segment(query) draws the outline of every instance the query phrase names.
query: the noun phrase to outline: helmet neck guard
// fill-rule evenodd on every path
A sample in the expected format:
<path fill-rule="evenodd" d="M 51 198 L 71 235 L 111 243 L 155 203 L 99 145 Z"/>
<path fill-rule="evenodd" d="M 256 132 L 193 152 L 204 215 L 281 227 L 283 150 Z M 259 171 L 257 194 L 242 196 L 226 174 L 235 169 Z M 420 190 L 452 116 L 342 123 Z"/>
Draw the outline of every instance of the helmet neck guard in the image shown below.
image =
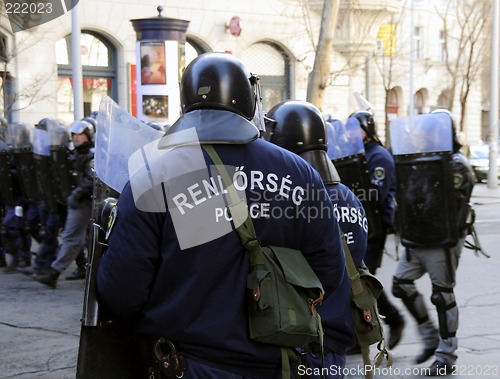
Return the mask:
<path fill-rule="evenodd" d="M 302 158 L 308 162 L 320 175 L 325 185 L 326 184 L 337 184 L 341 181 L 338 173 L 335 167 L 328 156 L 326 151 L 317 149 L 319 150 L 309 150 L 299 154 Z"/>
<path fill-rule="evenodd" d="M 256 126 L 246 119 L 232 112 L 228 111 L 212 109 L 198 109 L 187 113 L 181 116 L 168 130 L 158 143 L 158 148 L 166 148 L 184 145 L 203 144 L 246 144 L 255 140 L 259 137 L 259 131 Z M 192 128 L 195 130 L 196 138 L 189 137 L 186 133 L 178 133 Z"/>

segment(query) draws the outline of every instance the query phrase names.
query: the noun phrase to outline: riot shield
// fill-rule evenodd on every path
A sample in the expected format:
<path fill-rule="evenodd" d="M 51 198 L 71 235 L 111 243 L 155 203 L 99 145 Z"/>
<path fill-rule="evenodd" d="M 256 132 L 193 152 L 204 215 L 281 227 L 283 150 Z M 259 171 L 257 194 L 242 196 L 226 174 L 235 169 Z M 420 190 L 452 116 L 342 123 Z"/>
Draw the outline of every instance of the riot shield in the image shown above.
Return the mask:
<path fill-rule="evenodd" d="M 98 302 L 96 279 L 100 260 L 106 249 L 106 233 L 110 217 L 114 217 L 113 210 L 120 193 L 129 178 L 128 162 L 131 155 L 144 145 L 162 136 L 163 134 L 146 125 L 124 111 L 110 98 L 106 97 L 102 99 L 97 121 L 95 161 L 95 172 L 93 200 L 92 225 L 89 250 L 89 267 L 87 271 L 77 367 L 77 379 L 105 378 L 110 379 L 133 379 L 145 376 L 146 372 L 142 372 L 143 368 L 140 363 L 140 355 L 137 342 L 127 327 L 122 321 L 109 317 Z"/>
<path fill-rule="evenodd" d="M 451 168 L 452 152 L 452 138 L 453 134 L 451 120 L 446 114 L 435 113 L 395 119 L 390 124 L 390 136 L 391 146 L 395 159 L 397 182 L 397 191 L 398 215 L 400 227 L 401 243 L 406 247 L 450 247 L 456 245 L 458 237 L 456 200 L 453 194 L 453 176 Z"/>
<path fill-rule="evenodd" d="M 70 158 L 70 153 L 69 146 L 70 138 L 68 130 L 63 123 L 49 123 L 47 129 L 49 136 L 49 142 L 50 150 L 53 181 L 55 192 L 55 196 L 58 202 L 65 205 L 67 197 L 69 196 L 76 183 L 74 183 L 74 177 L 72 174 L 72 164 Z"/>
<path fill-rule="evenodd" d="M 376 189 L 372 187 L 366 160 L 366 155 L 363 142 L 361 135 L 361 130 L 358 119 L 353 118 L 349 118 L 345 125 L 340 122 L 332 126 L 328 140 L 328 153 L 339 174 L 342 183 L 351 189 L 361 202 L 365 210 L 369 224 L 368 235 L 369 240 L 376 239 L 381 235 L 382 231 L 381 217 L 378 208 L 377 201 L 378 193 Z"/>
<path fill-rule="evenodd" d="M 57 212 L 58 206 L 56 194 L 57 194 L 51 162 L 49 136 L 48 130 L 40 129 L 34 129 L 33 134 L 33 153 L 36 171 L 35 173 L 40 196 L 39 199 L 46 208 L 54 212 Z"/>
<path fill-rule="evenodd" d="M 98 267 L 102 256 L 106 249 L 106 231 L 109 219 L 118 197 L 119 193 L 108 186 L 95 176 L 94 181 L 93 204 L 89 251 L 88 255 L 89 265 L 87 270 L 84 296 L 82 320 L 78 356 L 76 378 L 81 379 L 106 378 L 112 379 L 117 378 L 131 379 L 144 376 L 140 371 L 139 359 L 140 353 L 130 331 L 121 321 L 110 318 L 100 306 L 98 301 L 96 281 Z"/>
<path fill-rule="evenodd" d="M 2 140 L 0 140 L 0 179 L 1 177 L 0 186 L 0 202 L 5 205 L 9 206 L 14 205 L 14 198 L 13 179 L 11 170 L 13 165 L 11 153 L 9 148 L 7 144 Z"/>
<path fill-rule="evenodd" d="M 95 157 L 94 161 L 96 174 L 101 180 L 116 191 L 121 192 L 125 184 L 129 179 L 129 159 L 134 153 L 145 145 L 153 141 L 162 137 L 163 133 L 141 122 L 120 108 L 113 100 L 108 97 L 104 97 L 101 102 L 99 113 L 97 117 L 97 126 L 95 148 Z"/>
<path fill-rule="evenodd" d="M 37 181 L 35 173 L 36 172 L 33 151 L 33 147 L 31 139 L 31 131 L 25 124 L 19 123 L 8 124 L 6 143 L 11 146 L 15 164 L 20 181 L 22 194 L 24 198 L 30 201 L 38 201 L 40 197 Z"/>

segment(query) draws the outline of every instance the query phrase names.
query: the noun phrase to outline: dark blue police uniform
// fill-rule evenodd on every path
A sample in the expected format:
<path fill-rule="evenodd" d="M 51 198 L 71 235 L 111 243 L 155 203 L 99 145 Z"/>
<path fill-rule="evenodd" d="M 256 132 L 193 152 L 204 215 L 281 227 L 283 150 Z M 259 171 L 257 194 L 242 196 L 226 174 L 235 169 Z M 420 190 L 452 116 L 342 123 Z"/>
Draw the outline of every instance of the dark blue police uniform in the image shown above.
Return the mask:
<path fill-rule="evenodd" d="M 396 179 L 394 159 L 389 151 L 379 144 L 377 141 L 371 140 L 365 146 L 367 165 L 370 175 L 371 184 L 377 189 L 377 203 L 384 232 L 394 224 L 396 207 L 395 203 L 396 185 Z M 373 251 L 370 245 L 365 257 L 365 262 L 370 270 L 375 269 L 380 266 L 382 256 L 383 246 L 373 244 Z M 385 245 L 385 236 L 383 242 Z"/>
<path fill-rule="evenodd" d="M 97 282 L 102 304 L 108 309 L 132 322 L 137 333 L 168 338 L 176 343 L 188 361 L 186 377 L 212 378 L 216 370 L 224 370 L 226 378 L 243 376 L 256 379 L 281 378 L 281 357 L 279 347 L 254 342 L 249 337 L 247 315 L 247 291 L 246 280 L 249 269 L 249 257 L 234 231 L 204 244 L 181 250 L 170 212 L 143 212 L 136 207 L 130 182 L 122 192 L 118 201 L 116 220 L 109 237 L 109 247 L 99 266 Z M 214 146 L 224 164 L 238 167 L 247 179 L 245 190 L 251 217 L 261 243 L 300 249 L 323 284 L 327 300 L 344 281 L 345 262 L 339 230 L 332 205 L 319 174 L 300 157 L 261 139 L 242 144 L 219 144 Z M 207 221 L 206 228 L 217 221 L 215 209 L 213 219 Z M 204 152 L 207 165 L 212 163 Z M 201 230 L 192 230 L 193 234 L 205 232 Z M 312 193 L 312 188 L 324 190 Z M 166 187 L 164 192 L 174 195 Z M 345 339 L 351 338 L 347 331 Z M 347 226 L 345 232 L 351 232 Z"/>
<path fill-rule="evenodd" d="M 345 365 L 345 353 L 347 348 L 354 345 L 356 341 L 350 307 L 351 281 L 346 271 L 339 288 L 317 309 L 321 317 L 324 333 L 324 349 L 331 352 L 324 355 L 324 367 L 329 369 L 329 377 L 343 377 L 341 370 Z M 326 184 L 330 198 L 334 205 L 335 215 L 340 227 L 344 234 L 352 257 L 357 268 L 361 266 L 365 254 L 368 232 L 368 223 L 363 206 L 360 201 L 348 187 L 342 184 Z M 323 364 L 320 354 L 316 351 L 309 354 L 308 359 L 310 367 L 321 368 Z M 319 378 L 322 376 L 308 375 L 308 378 Z"/>

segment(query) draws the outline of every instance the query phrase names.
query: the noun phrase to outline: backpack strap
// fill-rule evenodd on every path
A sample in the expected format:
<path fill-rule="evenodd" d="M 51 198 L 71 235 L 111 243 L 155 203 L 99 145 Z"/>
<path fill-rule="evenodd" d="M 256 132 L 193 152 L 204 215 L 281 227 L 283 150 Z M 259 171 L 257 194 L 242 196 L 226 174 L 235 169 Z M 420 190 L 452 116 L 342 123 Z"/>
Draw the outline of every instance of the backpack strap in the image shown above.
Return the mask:
<path fill-rule="evenodd" d="M 230 177 L 220 157 L 212 145 L 202 145 L 202 146 L 217 167 L 231 199 L 231 203 L 228 207 L 235 226 L 240 225 L 235 228 L 239 236 L 242 244 L 250 253 L 250 261 L 252 267 L 261 263 L 265 260 L 260 245 L 260 243 L 256 235 L 255 229 L 251 219 L 248 215 L 246 209 L 246 203 L 241 200 L 238 195 Z"/>
<path fill-rule="evenodd" d="M 360 275 L 354 263 L 343 232 L 341 231 L 343 246 L 345 254 L 346 268 L 351 281 L 352 293 L 353 297 L 355 297 L 364 291 L 363 285 L 360 278 Z M 363 343 L 363 344 L 358 341 L 361 351 L 364 367 L 365 365 L 365 379 L 373 379 L 373 374 L 372 370 L 367 370 L 366 367 L 371 365 L 370 352 L 369 345 Z M 381 341 L 377 347 L 379 351 L 375 357 L 375 367 L 377 368 L 383 363 L 384 357 L 388 361 L 387 365 L 392 367 L 393 360 L 391 352 L 381 346 L 383 341 Z"/>
<path fill-rule="evenodd" d="M 256 266 L 263 263 L 265 258 L 259 241 L 256 235 L 255 229 L 252 221 L 246 210 L 246 203 L 240 199 L 235 189 L 232 181 L 220 157 L 212 145 L 201 145 L 217 167 L 231 199 L 232 204 L 228 206 L 235 225 L 240 225 L 235 228 L 240 238 L 242 244 L 250 254 L 250 261 L 251 269 Z M 297 355 L 293 349 L 285 347 L 281 347 L 282 373 L 282 379 L 291 379 L 290 362 L 300 363 Z M 318 322 L 320 345 L 322 358 L 323 356 L 323 332 L 319 313 L 315 312 L 315 316 Z M 295 377 L 299 379 L 298 373 L 295 373 Z"/>

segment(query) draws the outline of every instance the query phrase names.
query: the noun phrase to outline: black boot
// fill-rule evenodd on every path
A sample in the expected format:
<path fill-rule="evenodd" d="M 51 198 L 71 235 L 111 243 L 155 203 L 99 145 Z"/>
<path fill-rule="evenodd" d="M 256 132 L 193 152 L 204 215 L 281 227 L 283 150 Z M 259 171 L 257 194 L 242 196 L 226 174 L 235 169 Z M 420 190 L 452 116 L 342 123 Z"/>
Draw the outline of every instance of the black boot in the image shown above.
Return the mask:
<path fill-rule="evenodd" d="M 64 279 L 68 280 L 82 280 L 86 278 L 86 266 L 77 266 L 77 268 L 69 275 Z"/>
<path fill-rule="evenodd" d="M 34 275 L 35 274 L 42 274 L 49 269 L 46 268 L 41 266 L 34 264 L 36 265 L 34 265 L 27 267 L 17 267 L 17 271 L 20 272 L 25 275 L 30 276 Z"/>
<path fill-rule="evenodd" d="M 55 289 L 57 285 L 57 281 L 61 273 L 51 267 L 44 272 L 40 274 L 33 274 L 32 277 L 34 280 L 46 285 L 50 288 Z"/>
<path fill-rule="evenodd" d="M 416 357 L 415 362 L 416 364 L 420 364 L 426 361 L 431 357 L 433 356 L 436 349 L 437 349 L 437 345 L 435 348 L 426 348 Z"/>
<path fill-rule="evenodd" d="M 388 347 L 389 349 L 393 349 L 400 341 L 402 337 L 403 332 L 405 325 L 405 321 L 401 317 L 401 320 L 396 324 L 390 325 L 390 330 L 388 342 Z"/>

